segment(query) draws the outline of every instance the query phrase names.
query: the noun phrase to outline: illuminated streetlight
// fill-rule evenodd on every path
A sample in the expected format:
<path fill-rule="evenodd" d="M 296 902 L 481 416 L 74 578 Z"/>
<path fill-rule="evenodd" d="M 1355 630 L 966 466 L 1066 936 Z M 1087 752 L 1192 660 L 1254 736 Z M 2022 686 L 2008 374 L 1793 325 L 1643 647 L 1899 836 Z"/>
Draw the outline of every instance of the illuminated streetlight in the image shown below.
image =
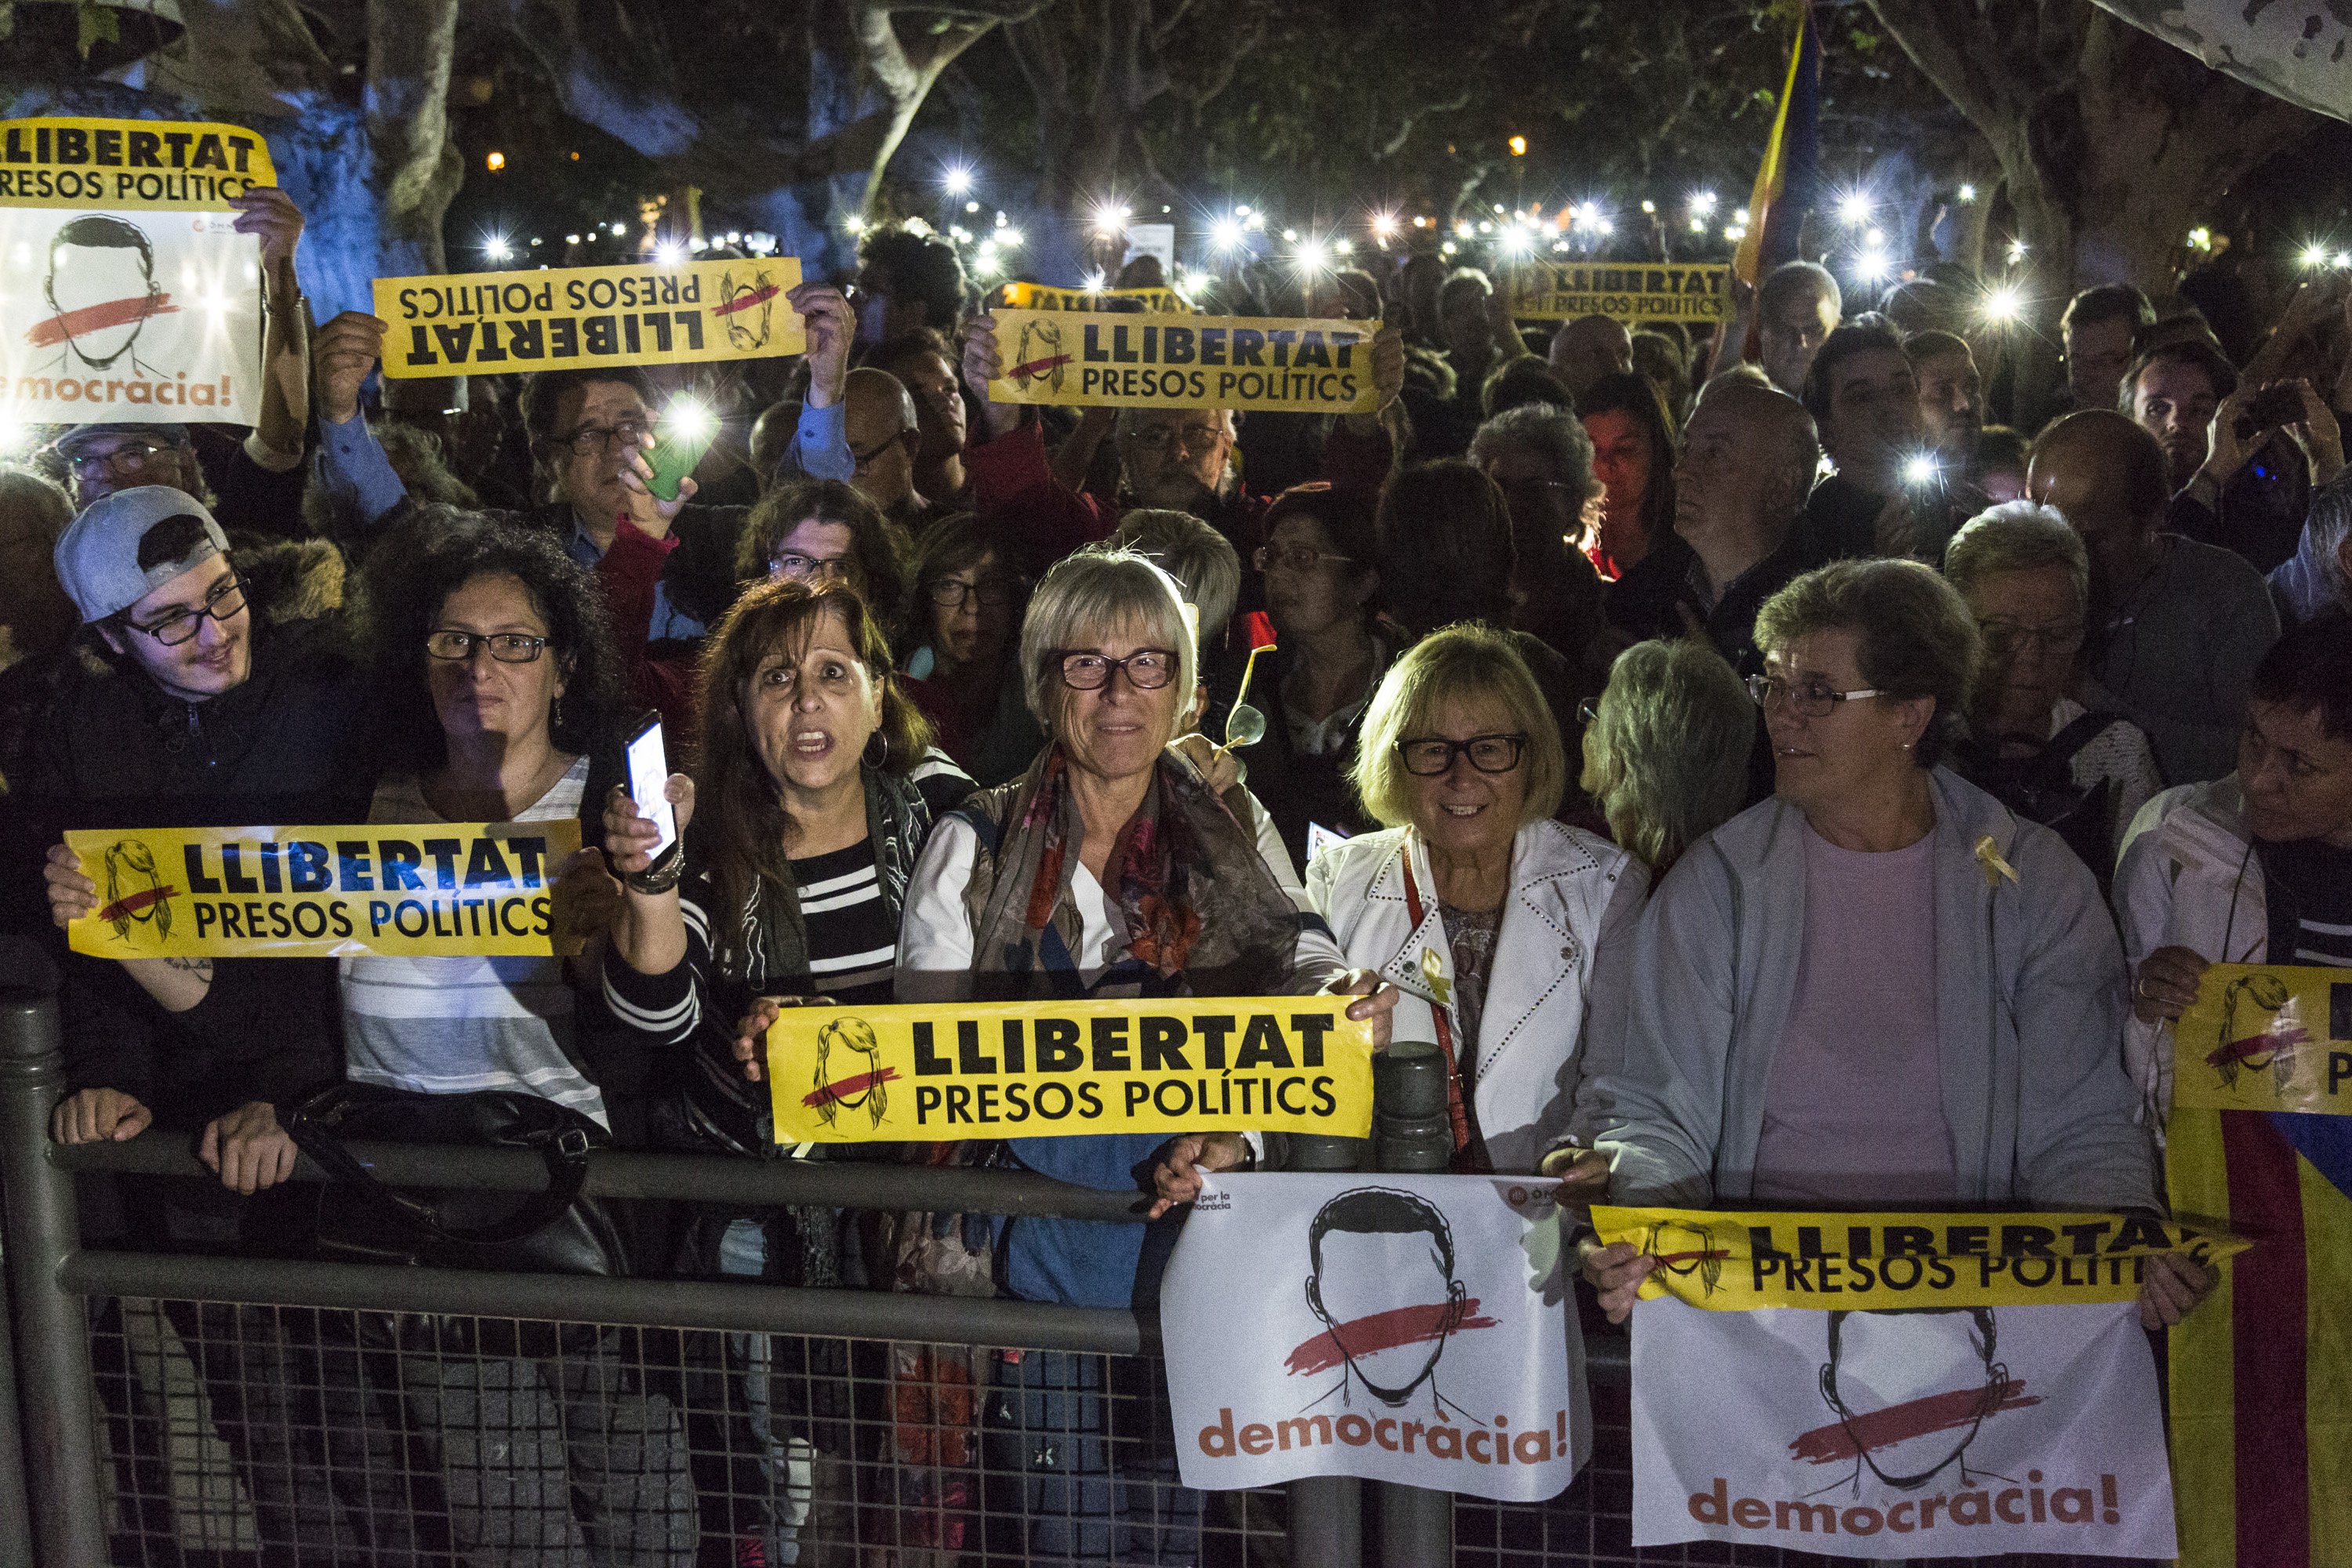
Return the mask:
<path fill-rule="evenodd" d="M 1888 275 L 1889 268 L 1884 253 L 1873 250 L 1863 253 L 1853 263 L 1853 271 L 1857 279 L 1866 284 L 1877 284 Z"/>
<path fill-rule="evenodd" d="M 856 235 L 863 233 L 866 226 L 864 218 L 858 214 L 853 213 L 843 218 L 843 227 L 848 234 Z"/>
<path fill-rule="evenodd" d="M 511 247 L 507 237 L 503 236 L 493 236 L 485 240 L 482 247 L 485 257 L 491 261 L 503 261 L 509 259 L 512 253 Z"/>
<path fill-rule="evenodd" d="M 1525 156 L 1528 151 L 1528 139 L 1523 135 L 1514 135 L 1508 139 L 1507 146 L 1512 156 Z"/>
<path fill-rule="evenodd" d="M 1706 221 L 1703 216 L 1694 216 L 1687 220 L 1690 233 L 1703 235 L 1706 229 Z"/>
<path fill-rule="evenodd" d="M 1839 216 L 1847 226 L 1858 227 L 1867 223 L 1873 211 L 1873 203 L 1867 195 L 1860 191 L 1852 191 L 1840 197 L 1838 203 Z"/>
<path fill-rule="evenodd" d="M 1694 194 L 1690 198 L 1689 208 L 1694 215 L 1703 219 L 1711 216 L 1717 208 L 1718 200 L 1716 193 L 1710 190 L 1705 190 Z"/>
<path fill-rule="evenodd" d="M 1977 194 L 1976 189 L 1972 184 L 1964 183 L 1958 187 L 1956 194 L 1958 201 L 1964 205 L 1972 203 L 1976 199 Z"/>
<path fill-rule="evenodd" d="M 493 173 L 501 172 L 505 166 L 506 161 L 504 153 L 493 150 L 488 153 L 485 161 L 488 170 Z"/>
<path fill-rule="evenodd" d="M 1646 215 L 1654 216 L 1657 211 L 1655 201 L 1649 199 L 1644 199 L 1641 204 L 1641 209 Z"/>
<path fill-rule="evenodd" d="M 950 196 L 963 196 L 971 191 L 972 184 L 972 177 L 969 167 L 952 166 L 946 170 L 942 176 L 942 187 Z"/>
<path fill-rule="evenodd" d="M 1398 227 L 1398 218 L 1394 213 L 1383 212 L 1374 215 L 1370 222 L 1371 232 L 1377 238 L 1386 238 L 1394 235 Z"/>
<path fill-rule="evenodd" d="M 1091 226 L 1097 235 L 1106 237 L 1117 235 L 1124 231 L 1131 209 L 1124 205 L 1106 203 L 1097 205 L 1092 214 Z"/>
<path fill-rule="evenodd" d="M 1324 241 L 1312 237 L 1296 242 L 1292 257 L 1294 266 L 1302 277 L 1314 277 L 1328 269 L 1330 259 L 1330 248 Z M 1292 233 L 1286 231 L 1286 239 L 1296 238 Z"/>
<path fill-rule="evenodd" d="M 1212 247 L 1221 253 L 1228 253 L 1240 247 L 1244 242 L 1244 230 L 1241 223 L 1234 217 L 1220 217 L 1212 222 L 1210 235 Z"/>
<path fill-rule="evenodd" d="M 2325 246 L 2316 243 L 2307 244 L 2301 254 L 2301 265 L 2307 269 L 2320 268 L 2328 265 L 2331 258 L 2330 253 Z"/>

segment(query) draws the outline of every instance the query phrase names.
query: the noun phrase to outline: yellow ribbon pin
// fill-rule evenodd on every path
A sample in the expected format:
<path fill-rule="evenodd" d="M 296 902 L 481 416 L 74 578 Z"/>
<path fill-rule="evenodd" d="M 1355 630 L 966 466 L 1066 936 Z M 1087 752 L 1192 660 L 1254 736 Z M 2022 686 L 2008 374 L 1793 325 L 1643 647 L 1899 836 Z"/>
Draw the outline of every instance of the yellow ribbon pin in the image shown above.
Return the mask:
<path fill-rule="evenodd" d="M 1999 854 L 1995 838 L 1989 834 L 1979 837 L 1974 847 L 1974 855 L 1985 877 L 1989 889 L 1997 889 L 2000 879 L 2004 878 L 2013 884 L 2020 882 L 2016 869 Z"/>
<path fill-rule="evenodd" d="M 1450 984 L 1444 973 L 1444 962 L 1434 948 L 1424 947 L 1420 958 L 1420 965 L 1424 981 L 1435 1000 L 1441 1005 L 1450 1005 Z"/>

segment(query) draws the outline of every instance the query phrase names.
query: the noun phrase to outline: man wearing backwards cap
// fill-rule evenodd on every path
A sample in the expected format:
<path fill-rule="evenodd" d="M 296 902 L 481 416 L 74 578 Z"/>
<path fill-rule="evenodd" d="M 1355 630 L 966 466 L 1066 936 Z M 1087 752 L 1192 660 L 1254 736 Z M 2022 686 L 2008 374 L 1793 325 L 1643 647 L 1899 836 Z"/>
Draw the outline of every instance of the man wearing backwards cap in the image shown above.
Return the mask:
<path fill-rule="evenodd" d="M 217 522 L 194 496 L 165 486 L 140 486 L 106 494 L 71 522 L 56 547 L 55 566 L 94 644 L 98 668 L 77 663 L 35 741 L 22 804 L 51 840 L 62 827 L 362 820 L 374 778 L 364 750 L 364 693 L 337 617 L 272 627 L 254 612 Z M 116 963 L 67 954 L 62 1007 L 68 1071 L 77 1089 L 56 1110 L 51 1131 L 63 1142 L 128 1139 L 155 1121 L 204 1132 L 199 1152 L 228 1187 L 248 1194 L 290 1175 L 295 1152 L 280 1123 L 283 1112 L 341 1069 L 328 1021 L 332 970 L 323 960 L 152 959 Z M 44 874 L 58 924 L 95 905 L 97 886 L 73 851 L 55 841 Z M 209 1205 L 209 1214 L 165 1213 L 178 1241 L 225 1241 L 236 1236 L 241 1215 Z"/>

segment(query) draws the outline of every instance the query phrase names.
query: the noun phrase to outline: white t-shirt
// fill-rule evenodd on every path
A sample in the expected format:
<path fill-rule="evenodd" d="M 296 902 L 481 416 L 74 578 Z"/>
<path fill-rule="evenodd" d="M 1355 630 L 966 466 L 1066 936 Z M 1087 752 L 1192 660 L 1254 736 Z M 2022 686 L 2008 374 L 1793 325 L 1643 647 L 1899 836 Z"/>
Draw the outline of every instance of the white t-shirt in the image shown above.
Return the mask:
<path fill-rule="evenodd" d="M 561 957 L 400 957 L 369 954 L 339 961 L 348 1075 L 352 1080 L 435 1095 L 499 1089 L 537 1095 L 605 1121 L 601 1094 L 574 1060 L 574 997 Z M 373 795 L 371 824 L 435 824 L 446 820 L 425 801 L 415 776 L 386 778 Z M 578 816 L 589 763 L 583 756 L 543 795 L 514 818 L 525 822 L 569 819 Z"/>

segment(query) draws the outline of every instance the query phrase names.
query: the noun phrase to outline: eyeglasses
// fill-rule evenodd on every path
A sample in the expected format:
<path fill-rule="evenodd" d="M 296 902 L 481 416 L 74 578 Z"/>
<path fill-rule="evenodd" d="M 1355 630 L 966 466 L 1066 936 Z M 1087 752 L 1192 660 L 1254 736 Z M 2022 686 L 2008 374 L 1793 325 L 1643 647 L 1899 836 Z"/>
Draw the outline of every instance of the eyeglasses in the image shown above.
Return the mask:
<path fill-rule="evenodd" d="M 1799 688 L 1784 679 L 1762 675 L 1752 675 L 1746 679 L 1748 691 L 1759 706 L 1769 709 L 1776 700 L 1786 700 L 1798 714 L 1817 718 L 1828 716 L 1837 704 L 1887 695 L 1882 689 L 1862 689 L 1840 691 L 1816 682 Z"/>
<path fill-rule="evenodd" d="M 770 562 L 772 574 L 795 582 L 807 583 L 849 580 L 855 568 L 852 558 L 847 556 L 822 558 L 790 551 L 778 552 Z"/>
<path fill-rule="evenodd" d="M 513 664 L 536 662 L 549 640 L 546 637 L 513 633 L 480 634 L 443 628 L 429 633 L 425 640 L 426 652 L 435 658 L 453 662 L 468 660 L 477 646 L 484 647 L 496 662 Z"/>
<path fill-rule="evenodd" d="M 246 606 L 245 588 L 241 582 L 233 576 L 214 589 L 201 607 L 183 609 L 149 626 L 129 622 L 132 628 L 168 647 L 179 646 L 196 637 L 207 618 L 224 623 Z"/>
<path fill-rule="evenodd" d="M 862 471 L 867 468 L 892 447 L 899 443 L 905 432 L 900 431 L 885 437 L 874 447 L 861 451 L 852 447 L 851 451 L 856 469 Z"/>
<path fill-rule="evenodd" d="M 68 467 L 76 479 L 86 480 L 104 475 L 119 477 L 143 471 L 163 455 L 183 448 L 133 439 L 107 451 L 79 454 L 69 459 Z"/>
<path fill-rule="evenodd" d="M 1597 724 L 1600 714 L 1597 700 L 1586 699 L 1580 702 L 1577 712 L 1577 717 L 1580 726 L 1588 729 Z"/>
<path fill-rule="evenodd" d="M 1995 619 L 1979 621 L 1979 628 L 1988 649 L 1997 657 L 2007 658 L 2030 643 L 2044 653 L 2061 653 L 2080 643 L 2085 633 L 2085 625 L 2078 620 L 2043 626 L 2033 626 Z"/>
<path fill-rule="evenodd" d="M 1450 772 L 1455 756 L 1466 755 L 1475 770 L 1494 775 L 1509 772 L 1518 766 L 1528 737 L 1522 733 L 1479 735 L 1459 742 L 1439 737 L 1413 738 L 1399 741 L 1395 747 L 1409 774 L 1432 778 Z"/>
<path fill-rule="evenodd" d="M 1354 558 L 1302 546 L 1265 545 L 1258 548 L 1252 558 L 1255 565 L 1261 573 L 1278 568 L 1288 572 L 1303 573 L 1312 570 L 1318 563 L 1328 561 L 1343 565 L 1354 564 Z"/>
<path fill-rule="evenodd" d="M 988 576 L 975 583 L 955 578 L 940 579 L 930 584 L 928 589 L 929 599 L 936 605 L 958 611 L 975 598 L 982 608 L 995 609 L 1008 606 L 1018 598 L 1021 584 L 1015 579 Z"/>
<path fill-rule="evenodd" d="M 1156 690 L 1166 687 L 1175 679 L 1179 662 L 1178 654 L 1165 649 L 1145 648 L 1120 658 L 1112 658 L 1098 653 L 1080 651 L 1064 652 L 1059 657 L 1063 683 L 1073 689 L 1090 690 L 1106 688 L 1115 671 L 1124 671 L 1129 684 L 1139 690 Z"/>
<path fill-rule="evenodd" d="M 586 425 L 554 438 L 558 444 L 569 449 L 574 456 L 585 458 L 599 457 L 617 446 L 625 449 L 635 449 L 641 447 L 649 426 L 641 421 L 625 420 L 610 427 Z"/>
<path fill-rule="evenodd" d="M 1180 447 L 1191 454 L 1205 452 L 1225 438 L 1226 433 L 1222 425 L 1189 424 L 1181 426 L 1150 426 L 1135 429 L 1129 438 L 1136 447 L 1156 454 L 1164 454 Z"/>

